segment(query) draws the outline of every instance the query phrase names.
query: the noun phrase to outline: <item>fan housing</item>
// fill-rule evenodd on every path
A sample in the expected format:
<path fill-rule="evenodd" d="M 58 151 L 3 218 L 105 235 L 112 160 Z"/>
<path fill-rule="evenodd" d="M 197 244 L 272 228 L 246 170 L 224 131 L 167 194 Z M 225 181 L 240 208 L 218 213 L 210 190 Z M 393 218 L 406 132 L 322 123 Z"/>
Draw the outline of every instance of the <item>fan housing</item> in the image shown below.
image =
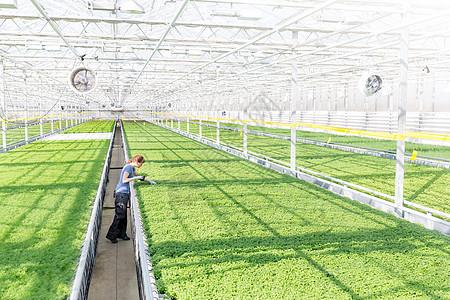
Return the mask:
<path fill-rule="evenodd" d="M 361 92 L 366 96 L 371 96 L 377 93 L 382 87 L 382 80 L 380 76 L 378 75 L 369 75 L 369 73 L 365 74 L 363 74 L 359 82 L 359 87 Z"/>
<path fill-rule="evenodd" d="M 79 93 L 84 94 L 88 93 L 92 91 L 96 88 L 97 82 L 96 77 L 94 73 L 91 69 L 84 67 L 75 68 L 71 73 L 69 77 L 69 84 L 75 92 Z"/>

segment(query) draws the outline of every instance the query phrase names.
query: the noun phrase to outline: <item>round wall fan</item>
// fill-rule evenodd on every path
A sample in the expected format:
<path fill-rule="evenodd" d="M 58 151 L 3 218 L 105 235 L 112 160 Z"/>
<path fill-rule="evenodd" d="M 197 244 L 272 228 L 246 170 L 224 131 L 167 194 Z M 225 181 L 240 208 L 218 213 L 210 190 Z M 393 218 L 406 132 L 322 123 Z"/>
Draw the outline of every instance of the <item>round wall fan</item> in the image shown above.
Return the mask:
<path fill-rule="evenodd" d="M 92 70 L 89 69 L 85 67 L 81 67 L 74 69 L 70 75 L 69 79 L 69 83 L 70 85 L 76 92 L 81 93 L 86 93 L 90 92 L 95 89 L 97 82 L 96 78 Z"/>
<path fill-rule="evenodd" d="M 382 87 L 382 80 L 380 76 L 376 75 L 363 74 L 361 78 L 359 83 L 360 91 L 366 96 L 371 96 L 378 92 Z"/>

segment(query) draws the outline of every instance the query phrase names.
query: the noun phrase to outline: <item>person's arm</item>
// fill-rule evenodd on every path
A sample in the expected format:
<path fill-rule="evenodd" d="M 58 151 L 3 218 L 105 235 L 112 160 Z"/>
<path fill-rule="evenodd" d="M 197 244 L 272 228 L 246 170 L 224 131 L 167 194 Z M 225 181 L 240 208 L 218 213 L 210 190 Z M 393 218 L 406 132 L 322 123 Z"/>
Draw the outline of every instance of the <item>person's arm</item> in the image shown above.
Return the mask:
<path fill-rule="evenodd" d="M 152 185 L 156 185 L 157 183 L 154 181 L 150 180 L 144 176 L 140 176 L 138 172 L 133 168 L 133 174 L 137 177 L 130 178 L 130 180 L 126 182 L 128 182 L 132 180 L 136 180 L 136 179 L 147 182 Z M 125 178 L 125 173 L 128 173 L 127 175 L 128 177 L 129 172 L 124 172 L 124 176 Z M 125 180 L 124 183 L 126 183 Z"/>
<path fill-rule="evenodd" d="M 149 180 L 145 178 L 145 176 L 138 175 L 140 174 L 133 168 L 133 172 L 135 177 L 134 177 L 135 179 L 133 180 L 138 180 L 145 181 L 149 182 Z"/>
<path fill-rule="evenodd" d="M 127 177 L 131 174 L 129 172 L 125 171 L 124 171 L 122 180 L 122 184 L 123 182 L 124 184 L 129 182 L 135 180 L 135 177 L 130 177 L 132 178 Z"/>

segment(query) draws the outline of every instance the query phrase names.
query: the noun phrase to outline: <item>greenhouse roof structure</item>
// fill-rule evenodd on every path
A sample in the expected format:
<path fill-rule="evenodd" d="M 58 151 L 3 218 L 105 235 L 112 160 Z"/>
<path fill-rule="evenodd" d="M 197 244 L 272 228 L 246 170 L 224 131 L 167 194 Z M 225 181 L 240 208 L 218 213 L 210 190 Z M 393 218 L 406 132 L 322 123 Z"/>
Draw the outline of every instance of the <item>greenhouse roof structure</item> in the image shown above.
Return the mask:
<path fill-rule="evenodd" d="M 0 58 L 2 62 L 2 78 L 6 103 L 33 103 L 33 99 L 47 99 L 50 105 L 59 97 L 88 106 L 94 103 L 104 108 L 135 107 L 141 103 L 163 103 L 169 99 L 185 99 L 192 101 L 199 97 L 213 96 L 219 83 L 223 92 L 232 92 L 245 87 L 278 90 L 290 89 L 292 80 L 305 90 L 356 85 L 360 74 L 368 70 L 375 70 L 382 75 L 386 88 L 399 80 L 401 43 L 408 44 L 408 79 L 432 77 L 436 81 L 448 82 L 450 61 L 449 32 L 450 2 L 442 0 L 424 1 L 349 0 L 277 1 L 243 0 L 154 0 L 150 1 L 114 0 L 71 1 L 43 0 L 0 0 Z M 89 68 L 95 74 L 96 88 L 92 93 L 76 93 L 68 83 L 71 71 L 79 67 Z"/>
<path fill-rule="evenodd" d="M 0 221 L 0 265 L 0 298 L 91 299 L 175 299 L 434 298 L 450 298 L 450 221 L 450 0 L 0 0 L 0 165 L 3 174 L 0 189 L 4 214 Z M 106 234 L 105 222 L 114 221 Z"/>

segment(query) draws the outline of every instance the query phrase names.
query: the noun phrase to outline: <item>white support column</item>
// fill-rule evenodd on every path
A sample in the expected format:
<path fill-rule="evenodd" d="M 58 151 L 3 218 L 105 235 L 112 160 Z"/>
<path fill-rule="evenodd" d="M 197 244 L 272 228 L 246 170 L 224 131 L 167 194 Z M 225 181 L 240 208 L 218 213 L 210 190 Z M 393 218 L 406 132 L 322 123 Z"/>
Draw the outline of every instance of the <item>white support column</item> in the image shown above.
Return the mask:
<path fill-rule="evenodd" d="M 398 123 L 397 138 L 396 161 L 395 195 L 395 202 L 397 209 L 397 213 L 399 216 L 403 216 L 403 210 L 402 210 L 404 201 L 403 197 L 404 185 L 404 163 L 405 141 L 406 106 L 407 98 L 408 59 L 409 27 L 404 27 L 401 32 L 400 57 L 400 85 L 398 103 Z M 403 0 L 403 8 L 401 16 L 403 25 L 407 22 L 407 11 L 409 7 L 409 0 Z"/>
<path fill-rule="evenodd" d="M 419 77 L 418 81 L 418 89 L 419 107 L 419 111 L 421 114 L 424 110 L 424 77 L 423 75 Z"/>
<path fill-rule="evenodd" d="M 217 66 L 216 73 L 216 95 L 215 99 L 217 115 L 216 134 L 216 142 L 219 146 L 220 142 L 220 118 L 221 116 L 220 107 L 218 104 L 220 100 L 220 95 L 219 76 L 219 72 L 220 68 L 218 67 Z"/>
<path fill-rule="evenodd" d="M 52 118 L 51 123 L 51 131 L 53 134 L 54 130 L 54 121 Z"/>
<path fill-rule="evenodd" d="M 179 118 L 178 121 L 178 130 L 181 130 L 181 122 Z"/>
<path fill-rule="evenodd" d="M 315 117 L 316 107 L 316 103 L 315 92 L 314 88 L 311 88 L 312 92 L 311 91 L 312 98 L 312 102 L 313 118 L 313 123 L 315 123 L 316 122 Z"/>
<path fill-rule="evenodd" d="M 186 118 L 187 128 L 187 133 L 189 133 L 189 128 L 190 130 L 189 125 L 190 125 L 189 121 L 190 121 L 189 117 Z"/>
<path fill-rule="evenodd" d="M 349 84 L 346 84 L 344 90 L 344 110 L 346 114 L 348 110 L 348 94 Z"/>
<path fill-rule="evenodd" d="M 62 130 L 62 110 L 59 114 L 60 116 L 58 117 L 59 121 L 59 129 L 58 126 L 57 124 L 57 129 L 60 130 Z M 51 96 L 52 101 L 54 99 L 53 94 L 54 96 L 53 90 L 53 86 L 51 86 L 52 91 Z M 61 102 L 62 101 L 58 100 L 58 106 L 60 110 L 61 108 Z"/>
<path fill-rule="evenodd" d="M 199 103 L 200 117 L 204 117 L 204 100 L 202 94 L 203 96 L 203 83 L 201 83 L 199 87 L 199 95 L 200 99 Z M 199 135 L 201 139 L 202 137 L 202 119 L 199 119 Z"/>
<path fill-rule="evenodd" d="M 330 113 L 332 110 L 332 104 L 331 93 L 331 89 L 332 88 L 328 87 L 327 92 L 328 108 L 328 118 L 329 118 L 330 114 Z M 330 122 L 330 120 L 328 119 L 328 125 Z"/>
<path fill-rule="evenodd" d="M 217 126 L 216 129 L 216 143 L 219 144 L 220 144 L 220 117 L 218 117 L 216 125 Z"/>
<path fill-rule="evenodd" d="M 28 131 L 28 103 L 26 87 L 26 72 L 24 69 L 23 74 L 24 85 L 23 90 L 23 97 L 25 104 L 25 141 L 27 141 L 29 140 Z"/>
<path fill-rule="evenodd" d="M 5 150 L 7 146 L 6 135 L 6 122 L 4 119 L 2 122 L 2 137 L 3 143 L 3 147 Z"/>
<path fill-rule="evenodd" d="M 435 107 L 436 91 L 436 75 L 437 74 L 433 73 L 432 89 L 431 98 L 431 111 L 434 112 L 435 112 Z"/>
<path fill-rule="evenodd" d="M 248 141 L 247 137 L 248 131 L 248 121 L 249 117 L 248 114 L 249 114 L 248 110 L 250 101 L 250 97 L 249 84 L 247 74 L 244 74 L 244 86 L 245 94 L 243 98 L 244 103 L 243 118 L 243 149 L 244 155 L 248 155 Z"/>
<path fill-rule="evenodd" d="M 40 92 L 41 96 L 40 94 L 39 105 L 39 119 L 40 133 L 41 138 L 43 135 L 43 130 L 42 117 L 41 119 L 42 115 L 42 89 L 40 89 Z M 42 81 L 43 80 L 39 79 L 40 83 L 42 83 Z"/>
<path fill-rule="evenodd" d="M 291 124 L 291 158 L 290 163 L 292 171 L 295 171 L 296 167 L 296 108 L 298 89 L 297 76 L 298 72 L 297 67 L 297 61 L 295 58 L 292 62 L 291 86 L 291 104 L 290 102 L 291 110 L 291 116 L 290 120 Z M 292 42 L 294 48 L 297 45 L 298 41 L 298 32 L 292 32 Z M 297 56 L 297 51 L 293 50 L 292 56 Z"/>
<path fill-rule="evenodd" d="M 6 149 L 7 142 L 6 135 L 6 118 L 7 120 L 6 113 L 6 101 L 4 91 L 4 77 L 3 79 L 4 72 L 4 68 L 3 61 L 0 60 L 0 100 L 1 108 L 2 116 L 1 114 L 2 122 L 2 134 L 3 148 Z"/>

